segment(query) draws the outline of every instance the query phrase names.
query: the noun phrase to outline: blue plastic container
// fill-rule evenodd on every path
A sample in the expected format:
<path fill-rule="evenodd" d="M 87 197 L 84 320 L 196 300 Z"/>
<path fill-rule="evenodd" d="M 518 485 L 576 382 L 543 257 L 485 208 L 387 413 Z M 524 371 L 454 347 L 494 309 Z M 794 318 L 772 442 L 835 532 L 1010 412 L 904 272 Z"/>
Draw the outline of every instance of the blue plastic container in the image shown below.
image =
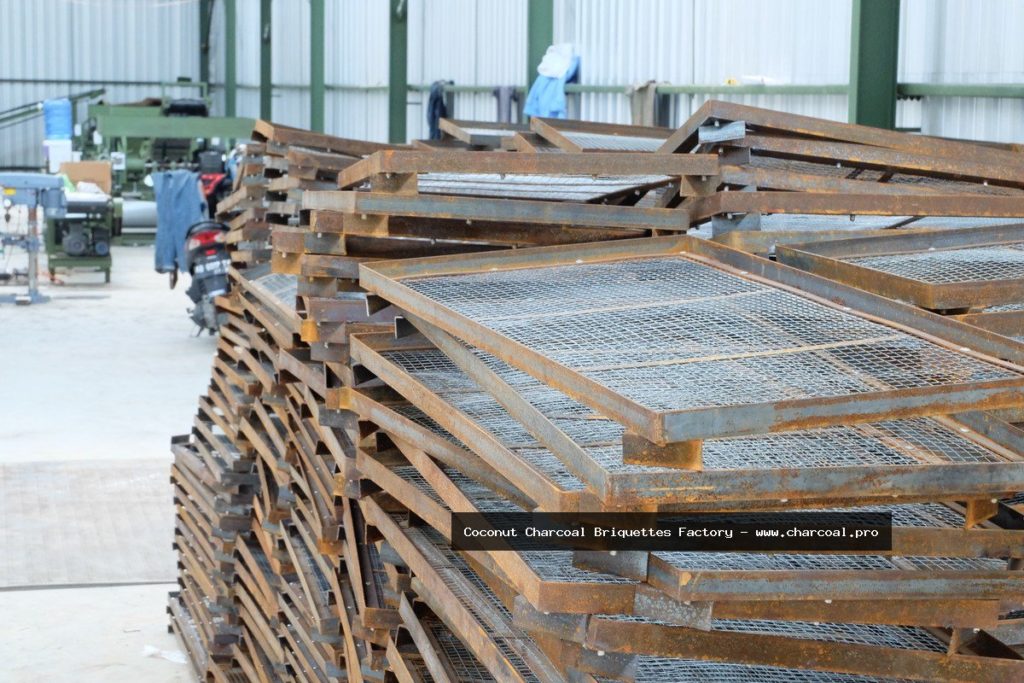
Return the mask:
<path fill-rule="evenodd" d="M 43 101 L 45 140 L 70 140 L 72 136 L 72 105 L 70 100 L 66 98 L 60 98 Z"/>

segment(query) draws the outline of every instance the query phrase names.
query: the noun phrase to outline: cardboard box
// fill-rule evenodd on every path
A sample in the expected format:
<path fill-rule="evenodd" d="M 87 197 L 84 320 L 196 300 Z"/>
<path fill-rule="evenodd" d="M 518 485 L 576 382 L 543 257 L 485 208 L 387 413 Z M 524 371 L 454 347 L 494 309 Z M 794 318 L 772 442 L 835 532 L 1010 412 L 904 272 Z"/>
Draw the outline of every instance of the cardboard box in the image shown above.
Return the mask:
<path fill-rule="evenodd" d="M 86 181 L 94 183 L 109 195 L 112 189 L 111 163 L 107 161 L 79 161 L 77 162 L 65 162 L 60 165 L 60 172 L 65 174 L 76 186 L 79 181 Z"/>

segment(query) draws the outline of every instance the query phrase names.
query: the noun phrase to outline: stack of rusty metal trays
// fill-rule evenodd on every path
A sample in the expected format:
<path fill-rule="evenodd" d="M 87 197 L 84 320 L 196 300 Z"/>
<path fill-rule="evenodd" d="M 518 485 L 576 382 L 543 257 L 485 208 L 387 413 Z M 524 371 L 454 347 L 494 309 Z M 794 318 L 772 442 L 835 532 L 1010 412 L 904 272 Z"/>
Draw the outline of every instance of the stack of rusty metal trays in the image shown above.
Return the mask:
<path fill-rule="evenodd" d="M 1017 661 L 956 653 L 960 628 L 989 628 L 1021 599 L 1024 583 L 1012 567 L 1022 532 L 995 530 L 987 520 L 1001 510 L 991 500 L 1024 484 L 1019 441 L 972 413 L 956 421 L 944 413 L 1020 405 L 1024 347 L 1009 341 L 976 339 L 972 328 L 940 317 L 925 335 L 910 327 L 915 309 L 708 243 L 686 237 L 363 264 L 361 285 L 402 309 L 406 339 L 356 335 L 351 350 L 367 381 L 378 379 L 408 400 L 409 405 L 374 406 L 365 413 L 387 436 L 380 458 L 361 450 L 358 470 L 435 529 L 442 546 L 451 534 L 449 512 L 486 509 L 609 510 L 749 510 L 872 505 L 895 515 L 894 546 L 890 554 L 843 555 L 671 553 L 514 554 L 504 550 L 476 560 L 498 578 L 497 594 L 519 595 L 523 628 L 564 642 L 561 651 L 617 653 L 620 678 L 644 656 L 715 660 L 917 680 L 997 679 L 1021 674 Z M 453 442 L 456 449 L 475 454 L 499 476 L 477 477 L 500 496 L 446 476 L 435 460 L 459 469 L 459 458 L 430 451 L 438 440 Z M 393 528 L 384 536 L 416 577 L 406 544 Z M 608 674 L 584 658 L 556 662 L 589 674 Z M 980 622 L 952 626 L 951 613 Z M 379 528 L 389 526 L 381 514 L 368 514 Z M 963 501 L 955 510 L 935 502 Z"/>
<path fill-rule="evenodd" d="M 214 680 L 819 681 L 1001 681 L 1022 678 L 1020 626 L 1024 604 L 1023 434 L 1000 418 L 1024 404 L 1024 344 L 683 233 L 714 221 L 717 230 L 772 227 L 772 211 L 790 212 L 817 232 L 814 215 L 885 215 L 884 227 L 934 215 L 1024 216 L 1009 151 L 871 130 L 722 103 L 709 103 L 679 131 L 535 119 L 528 126 L 443 121 L 448 142 L 397 149 L 260 122 L 246 176 L 259 177 L 265 213 L 236 219 L 274 250 L 237 256 L 211 382 L 190 437 L 175 439 L 181 590 L 171 601 L 172 618 L 200 677 Z M 855 510 L 893 515 L 893 549 L 869 552 L 457 551 L 452 548 L 452 512 L 762 512 Z"/>

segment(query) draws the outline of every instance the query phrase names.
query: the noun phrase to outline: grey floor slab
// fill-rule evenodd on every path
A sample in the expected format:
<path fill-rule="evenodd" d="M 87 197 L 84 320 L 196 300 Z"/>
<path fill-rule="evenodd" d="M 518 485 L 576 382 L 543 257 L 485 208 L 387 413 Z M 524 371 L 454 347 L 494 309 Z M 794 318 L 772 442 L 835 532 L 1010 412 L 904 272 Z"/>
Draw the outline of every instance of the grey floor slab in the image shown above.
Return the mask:
<path fill-rule="evenodd" d="M 173 507 L 168 458 L 160 459 L 18 463 L 0 464 L 0 587 L 175 581 L 175 559 L 171 546 L 173 539 Z"/>

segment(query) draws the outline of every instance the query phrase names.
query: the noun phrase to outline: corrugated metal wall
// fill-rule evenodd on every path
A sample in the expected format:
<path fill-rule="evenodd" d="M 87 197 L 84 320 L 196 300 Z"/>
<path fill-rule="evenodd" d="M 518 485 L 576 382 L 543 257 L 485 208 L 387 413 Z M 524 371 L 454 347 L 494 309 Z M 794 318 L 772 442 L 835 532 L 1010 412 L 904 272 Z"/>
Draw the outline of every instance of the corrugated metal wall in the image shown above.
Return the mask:
<path fill-rule="evenodd" d="M 597 85 L 633 85 L 652 80 L 680 85 L 690 84 L 717 85 L 732 79 L 742 82 L 763 82 L 777 84 L 845 84 L 849 78 L 851 0 L 791 0 L 769 3 L 740 0 L 655 0 L 639 3 L 634 0 L 556 0 L 555 41 L 573 43 L 581 57 L 581 83 Z M 846 96 L 746 96 L 727 99 L 845 121 L 847 113 Z M 630 112 L 628 97 L 618 93 L 580 94 L 579 111 L 582 118 L 610 122 L 629 122 Z M 676 101 L 674 123 L 679 123 L 707 98 L 683 95 Z"/>
<path fill-rule="evenodd" d="M 83 83 L 24 84 L 10 82 L 19 79 L 47 79 L 71 81 L 172 81 L 181 76 L 198 79 L 198 11 L 196 2 L 154 2 L 129 0 L 0 0 L 0 110 L 5 110 L 33 101 L 87 91 L 102 86 Z M 0 129 L 0 166 L 37 166 L 42 164 L 43 122 L 40 118 Z M 129 102 L 160 94 L 159 86 L 148 85 L 107 85 L 106 100 L 113 102 Z M 168 91 L 175 96 L 194 95 L 196 90 L 175 88 Z M 82 103 L 76 112 L 84 118 L 86 108 Z"/>
<path fill-rule="evenodd" d="M 1016 0 L 987 0 L 983 3 L 966 0 L 903 0 L 901 4 L 901 33 L 899 81 L 904 82 L 971 84 L 998 83 L 1023 84 L 1024 79 L 1024 4 Z M 919 110 L 917 124 L 928 134 L 975 139 L 1017 142 L 1024 141 L 1024 99 L 964 98 L 930 98 L 915 106 Z"/>
<path fill-rule="evenodd" d="M 844 84 L 848 81 L 851 0 L 781 0 L 769 3 L 740 0 L 555 0 L 555 41 L 574 43 L 581 56 L 581 83 L 626 86 L 652 80 L 681 84 L 718 85 L 730 80 L 784 84 Z M 89 89 L 88 85 L 11 83 L 11 79 L 172 80 L 180 75 L 198 79 L 198 0 L 0 0 L 0 66 L 0 111 L 29 101 Z M 949 83 L 1024 83 L 1024 4 L 1016 0 L 902 0 L 900 82 Z M 461 86 L 524 85 L 527 0 L 406 0 L 409 28 L 409 83 L 415 86 L 446 78 Z M 378 140 L 387 138 L 388 0 L 327 0 L 326 128 L 333 134 Z M 1007 99 L 928 98 L 900 103 L 897 123 L 933 134 L 1024 142 L 1024 101 Z M 273 0 L 273 119 L 296 126 L 309 126 L 309 0 Z M 259 2 L 238 0 L 237 115 L 259 115 Z M 845 95 L 730 97 L 753 104 L 842 120 L 848 115 Z M 40 162 L 41 120 L 0 130 L 0 166 Z M 628 122 L 629 98 L 622 93 L 572 95 L 571 110 L 589 120 Z M 457 94 L 454 114 L 461 118 L 496 119 L 496 102 L 490 92 Z M 211 81 L 224 83 L 223 2 L 217 0 L 212 33 Z M 407 96 L 408 137 L 425 137 L 425 93 L 414 89 Z M 114 86 L 107 89 L 110 101 L 127 101 L 158 93 L 153 86 Z M 672 120 L 678 124 L 706 98 L 686 95 L 675 97 Z M 222 89 L 214 89 L 214 110 L 223 114 Z"/>
<path fill-rule="evenodd" d="M 438 80 L 452 81 L 459 86 L 521 86 L 526 82 L 527 0 L 409 0 L 408 78 L 411 85 L 428 85 Z M 462 119 L 496 120 L 497 109 L 494 95 L 486 93 L 458 93 L 455 97 L 455 115 Z M 407 133 L 411 139 L 427 137 L 425 110 L 428 93 L 412 91 L 408 99 Z"/>

